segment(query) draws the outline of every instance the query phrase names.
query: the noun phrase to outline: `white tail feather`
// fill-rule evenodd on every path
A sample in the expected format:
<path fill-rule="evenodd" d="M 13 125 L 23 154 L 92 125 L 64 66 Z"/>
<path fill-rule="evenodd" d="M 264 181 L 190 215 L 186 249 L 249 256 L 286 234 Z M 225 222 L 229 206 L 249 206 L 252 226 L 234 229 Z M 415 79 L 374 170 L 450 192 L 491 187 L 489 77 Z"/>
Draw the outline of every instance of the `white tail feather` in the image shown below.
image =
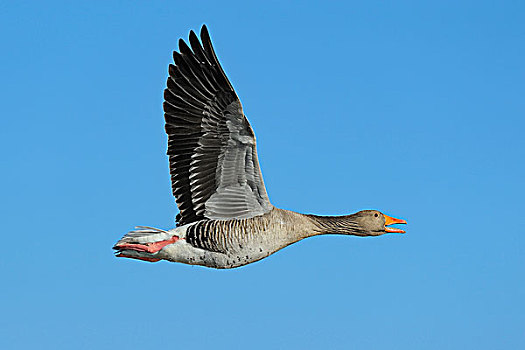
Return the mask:
<path fill-rule="evenodd" d="M 151 243 L 170 239 L 174 234 L 164 230 L 151 227 L 143 226 L 136 226 L 137 230 L 130 231 L 122 238 L 118 241 L 116 245 L 127 243 L 140 244 Z"/>

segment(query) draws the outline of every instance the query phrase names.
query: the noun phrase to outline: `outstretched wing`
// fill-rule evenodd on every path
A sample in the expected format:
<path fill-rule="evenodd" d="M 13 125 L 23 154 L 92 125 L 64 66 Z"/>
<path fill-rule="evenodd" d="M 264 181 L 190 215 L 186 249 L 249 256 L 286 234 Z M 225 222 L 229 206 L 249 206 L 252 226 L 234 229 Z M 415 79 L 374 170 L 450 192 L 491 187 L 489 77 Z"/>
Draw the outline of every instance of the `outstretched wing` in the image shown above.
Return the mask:
<path fill-rule="evenodd" d="M 173 51 L 175 65 L 169 65 L 169 76 L 164 94 L 165 129 L 168 135 L 168 150 L 172 188 L 180 212 L 176 219 L 178 226 L 204 219 L 233 219 L 248 218 L 264 214 L 272 209 L 263 181 L 257 156 L 255 134 L 243 113 L 241 104 L 233 88 L 221 67 L 213 49 L 207 28 L 203 25 L 201 32 L 202 46 L 194 32 L 190 31 L 189 40 L 191 48 L 180 38 L 179 43 L 179 52 Z"/>

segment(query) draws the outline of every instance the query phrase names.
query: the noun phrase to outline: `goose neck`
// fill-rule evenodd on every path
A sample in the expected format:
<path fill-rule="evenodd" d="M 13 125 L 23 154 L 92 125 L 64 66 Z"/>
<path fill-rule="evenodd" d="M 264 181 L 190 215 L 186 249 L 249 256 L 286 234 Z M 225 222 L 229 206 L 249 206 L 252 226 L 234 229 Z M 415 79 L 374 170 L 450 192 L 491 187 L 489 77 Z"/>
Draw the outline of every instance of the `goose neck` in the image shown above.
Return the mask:
<path fill-rule="evenodd" d="M 336 216 L 327 216 L 307 215 L 315 223 L 317 230 L 316 234 L 340 234 L 362 236 L 366 236 L 366 233 L 355 219 L 354 215 Z"/>

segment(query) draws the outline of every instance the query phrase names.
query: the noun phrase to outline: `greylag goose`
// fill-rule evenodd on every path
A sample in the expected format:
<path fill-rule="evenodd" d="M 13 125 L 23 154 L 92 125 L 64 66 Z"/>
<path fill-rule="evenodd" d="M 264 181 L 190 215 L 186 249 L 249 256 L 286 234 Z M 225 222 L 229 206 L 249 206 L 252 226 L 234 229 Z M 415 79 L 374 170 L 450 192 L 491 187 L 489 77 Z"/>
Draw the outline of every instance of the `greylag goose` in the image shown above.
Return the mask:
<path fill-rule="evenodd" d="M 274 207 L 269 200 L 263 181 L 257 156 L 255 135 L 242 109 L 241 102 L 220 65 L 213 48 L 207 28 L 203 24 L 200 35 L 200 41 L 192 30 L 189 35 L 189 47 L 183 39 L 179 40 L 179 52 L 173 52 L 174 64 L 169 65 L 169 75 L 164 93 L 165 130 L 168 136 L 168 150 L 172 189 L 179 211 L 176 217 L 176 227 L 168 231 L 141 226 L 125 235 L 114 247 L 117 256 L 154 262 L 162 260 L 216 268 L 234 268 L 260 260 L 291 244 L 308 237 L 325 234 L 339 234 L 359 236 L 379 236 L 389 232 L 404 233 L 401 229 L 388 226 L 395 224 L 407 224 L 404 220 L 392 218 L 376 210 L 364 210 L 347 216 L 326 216 L 306 215 Z"/>

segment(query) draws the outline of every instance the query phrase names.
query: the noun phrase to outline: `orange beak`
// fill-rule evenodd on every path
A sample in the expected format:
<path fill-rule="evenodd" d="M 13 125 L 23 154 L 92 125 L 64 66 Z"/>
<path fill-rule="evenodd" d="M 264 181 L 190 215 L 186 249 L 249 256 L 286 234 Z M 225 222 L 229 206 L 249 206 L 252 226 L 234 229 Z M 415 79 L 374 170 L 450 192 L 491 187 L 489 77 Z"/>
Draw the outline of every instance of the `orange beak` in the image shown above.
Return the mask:
<path fill-rule="evenodd" d="M 407 222 L 405 220 L 399 219 L 394 218 L 383 214 L 385 218 L 385 231 L 389 233 L 405 233 L 405 231 L 400 229 L 387 227 L 387 226 L 397 224 L 407 224 Z"/>

